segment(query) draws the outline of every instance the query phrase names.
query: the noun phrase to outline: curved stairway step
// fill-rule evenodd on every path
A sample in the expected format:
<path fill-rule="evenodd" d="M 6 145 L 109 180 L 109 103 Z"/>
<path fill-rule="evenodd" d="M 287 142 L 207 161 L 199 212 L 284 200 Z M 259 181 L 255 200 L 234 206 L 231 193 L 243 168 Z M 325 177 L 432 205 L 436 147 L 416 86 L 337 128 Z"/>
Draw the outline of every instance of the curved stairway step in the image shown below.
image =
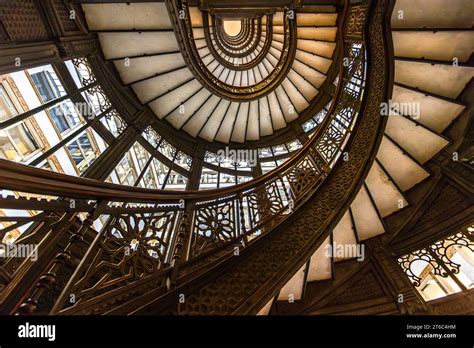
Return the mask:
<path fill-rule="evenodd" d="M 394 46 L 394 53 L 396 57 L 418 58 L 447 61 L 452 61 L 456 58 L 458 62 L 464 62 L 468 61 L 472 53 L 474 44 L 472 31 L 454 31 L 448 30 L 435 32 L 431 31 L 404 30 L 402 31 L 392 31 L 393 42 Z"/>
<path fill-rule="evenodd" d="M 118 30 L 152 30 L 165 29 L 172 30 L 172 25 L 168 16 L 161 15 L 167 12 L 166 6 L 164 2 L 150 2 L 148 3 L 109 3 L 87 4 L 81 4 L 86 17 L 88 28 L 93 31 Z"/>
<path fill-rule="evenodd" d="M 392 115 L 389 117 L 386 128 L 386 134 L 401 147 L 416 159 L 419 163 L 423 164 L 429 160 L 449 143 L 449 141 L 439 135 L 416 123 L 413 120 L 406 117 L 400 116 L 392 112 Z"/>
<path fill-rule="evenodd" d="M 343 216 L 340 221 L 336 226 L 333 231 L 333 244 L 336 249 L 339 246 L 353 248 L 357 246 L 358 242 L 358 236 L 356 235 L 355 228 L 352 221 L 351 214 L 348 209 Z M 345 252 L 342 256 L 338 253 L 334 253 L 334 260 L 335 262 L 343 260 L 350 258 L 353 258 L 353 255 L 346 255 Z"/>
<path fill-rule="evenodd" d="M 394 85 L 393 92 L 392 101 L 400 105 L 408 105 L 408 112 L 412 109 L 411 114 L 407 113 L 403 113 L 404 116 L 410 116 L 429 128 L 439 133 L 446 129 L 451 122 L 456 119 L 459 114 L 465 109 L 464 105 L 422 93 L 422 91 L 416 91 L 405 87 L 401 85 Z M 415 116 L 414 111 L 419 114 Z"/>
<path fill-rule="evenodd" d="M 434 64 L 429 62 L 413 61 L 406 61 L 397 59 L 395 62 L 395 82 L 414 88 L 417 88 L 421 90 L 447 98 L 456 99 L 467 84 L 474 76 L 474 67 L 459 66 L 455 66 L 451 64 Z"/>
<path fill-rule="evenodd" d="M 472 0 L 397 0 L 394 7 L 391 22 L 392 28 L 472 28 L 474 23 L 472 12 L 466 9 L 472 8 Z M 403 11 L 401 15 L 400 11 Z"/>
<path fill-rule="evenodd" d="M 158 55 L 143 57 L 131 58 L 127 63 L 123 60 L 114 61 L 114 64 L 124 84 L 130 84 L 149 78 L 185 67 L 186 64 L 180 52 L 175 53 L 167 53 Z"/>
<path fill-rule="evenodd" d="M 365 185 L 359 190 L 359 192 L 351 205 L 351 210 L 358 239 L 360 241 L 374 237 L 385 232 L 384 226 L 380 218 L 379 214 Z"/>
<path fill-rule="evenodd" d="M 408 202 L 402 193 L 397 187 L 379 163 L 375 162 L 368 175 L 366 181 L 366 185 L 381 216 L 385 217 L 395 212 L 408 205 Z"/>
<path fill-rule="evenodd" d="M 179 47 L 173 31 L 157 31 L 155 32 L 102 32 L 98 33 L 99 39 L 105 58 L 109 60 L 111 59 L 128 58 L 147 55 L 153 55 L 163 53 L 179 52 Z"/>
<path fill-rule="evenodd" d="M 384 135 L 377 156 L 377 158 L 397 184 L 404 192 L 429 177 L 429 173 L 426 169 L 394 143 L 391 139 Z"/>

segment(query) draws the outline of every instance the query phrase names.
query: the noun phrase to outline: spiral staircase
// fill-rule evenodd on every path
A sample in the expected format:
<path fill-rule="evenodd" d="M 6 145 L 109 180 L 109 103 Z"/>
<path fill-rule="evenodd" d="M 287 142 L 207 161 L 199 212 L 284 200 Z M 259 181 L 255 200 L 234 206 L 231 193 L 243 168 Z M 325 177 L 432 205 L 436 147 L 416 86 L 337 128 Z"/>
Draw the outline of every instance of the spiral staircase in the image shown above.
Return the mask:
<path fill-rule="evenodd" d="M 234 93 L 233 100 L 226 99 L 227 94 L 217 95 L 205 87 L 192 72 L 181 53 L 180 45 L 173 31 L 173 25 L 164 3 L 115 3 L 111 4 L 84 4 L 83 7 L 90 31 L 97 32 L 105 58 L 114 62 L 124 84 L 130 85 L 140 101 L 150 107 L 159 119 L 168 122 L 177 130 L 183 130 L 193 137 L 199 137 L 210 142 L 218 141 L 224 143 L 254 141 L 273 134 L 297 119 L 319 93 L 319 89 L 326 80 L 333 61 L 337 28 L 336 24 L 338 15 L 332 5 L 319 8 L 304 7 L 295 15 L 297 24 L 296 33 L 298 39 L 289 68 L 278 87 L 247 102 L 238 101 L 249 98 L 247 88 L 257 89 L 259 85 L 268 84 L 272 74 L 281 64 L 285 42 L 291 42 L 285 30 L 288 15 L 281 11 L 264 17 L 258 21 L 252 20 L 247 36 L 241 39 L 242 44 L 232 51 L 224 47 L 214 20 L 210 19 L 196 7 L 189 7 L 190 24 L 188 28 L 198 61 L 211 76 L 211 83 L 219 82 L 230 87 L 242 89 L 242 94 Z M 147 14 L 145 18 L 137 20 L 143 12 Z"/>
<path fill-rule="evenodd" d="M 315 253 L 305 266 L 287 283 L 278 296 L 278 300 L 288 302 L 288 294 L 296 294 L 294 300 L 301 300 L 306 287 L 318 288 L 317 281 L 335 279 L 337 266 L 333 263 L 342 260 L 337 258 L 332 262 L 326 256 L 327 245 L 332 242 L 339 245 L 354 245 L 375 236 L 395 230 L 398 226 L 390 225 L 390 216 L 416 203 L 409 200 L 412 189 L 431 176 L 427 162 L 453 142 L 443 132 L 459 117 L 465 112 L 472 112 L 466 102 L 457 100 L 461 93 L 473 77 L 474 71 L 472 64 L 472 17 L 464 10 L 468 4 L 459 0 L 442 11 L 425 1 L 403 1 L 397 0 L 391 18 L 395 71 L 392 101 L 400 104 L 411 100 L 420 104 L 419 114 L 405 114 L 391 110 L 383 138 L 376 157 L 363 186 L 331 235 Z M 457 42 L 449 50 L 441 42 Z M 316 313 L 332 313 L 321 305 Z M 313 304 L 319 301 L 325 305 L 325 300 L 321 294 L 317 301 L 311 299 Z M 340 272 L 348 272 L 342 266 Z M 334 313 L 341 310 L 335 306 Z M 459 65 L 453 63 L 454 58 Z"/>
<path fill-rule="evenodd" d="M 78 2 L 86 20 L 83 24 L 96 42 L 98 55 L 90 70 L 99 84 L 112 86 L 109 97 L 119 110 L 136 109 L 128 127 L 156 134 L 195 158 L 188 173 L 199 175 L 197 163 L 205 162 L 203 147 L 211 152 L 223 147 L 262 150 L 297 138 L 302 147 L 281 157 L 273 170 L 252 169 L 252 181 L 213 190 L 200 190 L 192 179 L 185 192 L 108 184 L 94 167 L 81 179 L 0 160 L 1 189 L 49 195 L 60 199 L 40 200 L 2 198 L 2 207 L 30 207 L 44 212 L 18 241 L 43 245 L 40 267 L 9 258 L 2 266 L 5 282 L 0 308 L 3 313 L 72 315 L 77 314 L 188 314 L 192 315 L 293 314 L 391 314 L 424 312 L 426 307 L 408 280 L 398 276 L 392 285 L 372 286 L 382 282 L 373 275 L 375 261 L 382 263 L 379 273 L 403 274 L 383 245 L 397 245 L 407 238 L 405 230 L 441 176 L 437 163 L 460 149 L 459 135 L 472 117 L 473 40 L 470 1 L 422 0 L 370 1 L 280 1 L 264 6 L 257 1 L 242 1 L 236 6 L 224 1 L 103 1 L 83 0 Z M 413 307 L 395 302 L 398 293 L 408 294 Z M 338 246 L 345 246 L 361 255 L 334 253 Z M 98 232 L 93 222 L 104 217 L 106 221 Z M 352 293 L 357 300 L 345 303 L 344 292 Z M 103 167 L 114 162 L 104 155 Z M 467 181 L 468 192 L 472 192 L 472 182 Z M 472 206 L 472 198 L 462 202 Z"/>

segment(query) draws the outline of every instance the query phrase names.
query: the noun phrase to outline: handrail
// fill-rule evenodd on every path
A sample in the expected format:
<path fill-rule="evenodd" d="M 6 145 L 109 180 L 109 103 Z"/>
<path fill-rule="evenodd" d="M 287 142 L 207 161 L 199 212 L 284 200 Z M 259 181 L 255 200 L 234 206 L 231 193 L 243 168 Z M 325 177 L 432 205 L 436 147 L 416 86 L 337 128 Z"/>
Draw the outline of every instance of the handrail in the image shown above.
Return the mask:
<path fill-rule="evenodd" d="M 244 87 L 230 85 L 220 80 L 209 71 L 201 59 L 195 43 L 192 27 L 192 23 L 190 21 L 189 8 L 184 0 L 180 6 L 185 9 L 186 14 L 182 20 L 179 19 L 178 14 L 181 10 L 178 6 L 176 0 L 166 0 L 168 10 L 183 57 L 196 78 L 209 90 L 216 95 L 227 100 L 242 102 L 255 100 L 267 95 L 279 86 L 290 70 L 296 54 L 297 38 L 296 17 L 285 15 L 285 33 L 284 46 L 276 67 L 261 81 L 253 85 Z"/>
<path fill-rule="evenodd" d="M 324 136 L 324 132 L 330 124 L 342 90 L 342 83 L 337 83 L 335 96 L 325 119 L 318 129 L 301 148 L 297 150 L 286 162 L 269 172 L 251 180 L 228 188 L 205 190 L 206 191 L 190 190 L 185 193 L 183 191 L 150 189 L 114 184 L 91 179 L 70 176 L 24 165 L 6 160 L 0 159 L 0 181 L 5 189 L 56 196 L 64 196 L 73 198 L 88 199 L 98 198 L 103 199 L 113 199 L 117 201 L 136 202 L 142 201 L 159 203 L 164 202 L 186 200 L 208 200 L 221 198 L 225 196 L 238 194 L 256 187 L 265 182 L 276 178 L 299 162 L 308 152 L 310 148 Z M 344 73 L 342 55 L 344 48 L 343 28 L 345 20 L 341 20 L 338 27 L 338 48 L 340 52 L 339 71 L 337 79 L 341 82 Z M 347 8 L 344 9 L 343 18 L 347 15 Z M 38 183 L 43 184 L 38 188 Z"/>
<path fill-rule="evenodd" d="M 357 106 L 360 116 L 352 129 L 353 135 L 348 139 L 347 150 L 349 161 L 340 160 L 336 162 L 324 185 L 320 186 L 308 199 L 292 218 L 288 218 L 274 230 L 242 250 L 239 257 L 230 258 L 217 269 L 211 269 L 199 278 L 188 281 L 180 282 L 181 286 L 163 296 L 151 291 L 147 292 L 146 296 L 127 301 L 115 314 L 148 314 L 175 313 L 181 315 L 255 315 L 266 305 L 308 260 L 327 238 L 356 195 L 367 176 L 381 140 L 386 122 L 386 118 L 380 117 L 380 103 L 387 100 L 389 88 L 390 62 L 387 46 L 387 35 L 385 31 L 386 15 L 390 10 L 389 1 L 377 0 L 354 4 L 351 8 L 348 26 L 348 42 L 349 50 L 345 52 L 346 57 L 359 56 L 363 58 L 362 65 L 349 65 L 347 71 L 351 72 L 344 81 L 350 93 L 357 90 L 352 75 L 362 78 L 364 92 Z M 176 295 L 186 293 L 186 303 L 176 303 Z M 216 302 L 216 295 L 221 299 L 235 299 L 232 301 Z"/>
<path fill-rule="evenodd" d="M 82 227 L 62 254 L 70 255 L 75 247 L 73 241 L 79 240 L 89 229 L 95 219 L 104 214 L 109 216 L 68 283 L 55 309 L 60 310 L 67 296 L 74 292 L 83 302 L 120 284 L 127 284 L 144 278 L 162 269 L 172 268 L 170 281 L 173 285 L 182 264 L 217 251 L 222 251 L 224 247 L 237 242 L 250 243 L 250 238 L 268 233 L 276 223 L 289 214 L 320 187 L 336 161 L 358 115 L 361 98 L 364 94 L 365 50 L 362 43 L 351 43 L 346 36 L 344 30 L 349 8 L 346 0 L 338 35 L 340 57 L 346 56 L 353 59 L 348 67 L 339 62 L 340 71 L 334 100 L 324 121 L 317 132 L 284 164 L 272 171 L 252 181 L 229 188 L 205 191 L 164 191 L 127 187 L 81 178 L 67 176 L 0 160 L 0 179 L 5 188 L 20 191 L 54 195 L 63 199 L 48 203 L 40 210 L 66 212 L 89 212 Z M 71 205 L 65 198 L 76 198 L 94 201 L 92 210 L 89 202 Z M 53 262 L 54 273 L 59 269 L 62 256 Z M 130 249 L 133 244 L 138 248 L 129 255 L 123 255 L 123 250 Z M 15 200 L 7 199 L 0 200 L 0 205 L 7 203 L 14 207 Z M 102 279 L 99 275 L 109 269 L 108 278 Z M 332 132 L 337 132 L 337 137 L 327 142 Z M 92 287 L 86 282 L 98 280 Z M 65 233 L 64 229 L 52 234 Z M 347 122 L 342 129 L 340 122 Z M 330 146 L 326 152 L 320 149 Z M 356 54 L 351 55 L 351 50 L 356 50 Z"/>
<path fill-rule="evenodd" d="M 245 49 L 247 47 L 250 47 L 242 54 L 246 54 L 251 51 L 252 51 L 256 48 L 257 44 L 255 42 L 253 45 L 249 46 L 254 39 L 261 36 L 261 18 L 257 19 L 257 23 L 253 23 L 253 21 L 250 21 L 251 30 L 247 38 L 246 38 L 240 43 L 233 46 L 226 41 L 222 36 L 221 27 L 220 21 L 216 21 L 220 24 L 217 24 L 213 15 L 211 19 L 213 25 L 212 26 L 215 30 L 215 36 L 221 45 L 218 46 L 229 55 L 233 54 L 240 55 L 238 52 L 231 52 L 233 51 L 237 51 Z M 206 12 L 203 12 L 203 21 L 204 29 L 209 28 L 209 19 Z M 257 31 L 255 34 L 255 25 L 257 25 Z M 225 48 L 221 46 L 224 44 Z"/>
<path fill-rule="evenodd" d="M 211 52 L 221 65 L 233 70 L 238 71 L 248 70 L 259 64 L 266 56 L 270 47 L 273 33 L 272 22 L 272 16 L 268 15 L 266 26 L 266 37 L 262 48 L 255 58 L 248 62 L 237 65 L 227 61 L 223 57 L 217 53 L 216 49 L 213 44 L 208 24 L 208 17 L 203 14 L 203 21 L 205 38 L 208 46 Z M 253 52 L 260 42 L 261 36 L 261 28 L 259 27 L 259 33 L 257 35 L 258 39 L 255 40 L 255 44 L 243 53 L 235 54 L 230 55 L 224 51 L 218 39 L 215 34 L 212 35 L 218 47 L 227 55 L 236 58 L 248 56 Z M 217 28 L 213 27 L 214 32 Z M 261 26 L 261 20 L 258 25 Z"/>

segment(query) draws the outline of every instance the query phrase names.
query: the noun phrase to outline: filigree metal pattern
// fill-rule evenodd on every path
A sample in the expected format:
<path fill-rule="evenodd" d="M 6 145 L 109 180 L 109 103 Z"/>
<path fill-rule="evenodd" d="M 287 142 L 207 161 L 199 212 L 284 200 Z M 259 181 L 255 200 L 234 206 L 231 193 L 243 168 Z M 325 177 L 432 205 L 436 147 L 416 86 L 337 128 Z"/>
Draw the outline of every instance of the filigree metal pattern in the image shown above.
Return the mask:
<path fill-rule="evenodd" d="M 211 247 L 215 248 L 220 246 L 224 243 L 236 239 L 238 236 L 238 229 L 235 218 L 236 212 L 235 202 L 231 201 L 199 208 L 195 212 L 195 220 L 193 238 L 191 249 L 191 257 L 199 255 Z"/>
<path fill-rule="evenodd" d="M 196 78 L 208 89 L 216 95 L 228 100 L 236 101 L 240 102 L 244 100 L 251 101 L 262 97 L 270 93 L 281 84 L 291 68 L 295 57 L 297 44 L 296 20 L 296 16 L 290 16 L 286 11 L 284 15 L 284 41 L 282 53 L 275 68 L 261 81 L 254 85 L 241 87 L 229 85 L 215 77 L 211 71 L 209 71 L 207 66 L 201 59 L 194 39 L 188 4 L 183 1 L 179 7 L 177 0 L 167 0 L 166 2 L 169 14 L 184 58 Z M 180 20 L 179 11 L 185 11 L 186 15 Z"/>
<path fill-rule="evenodd" d="M 113 289 L 118 286 L 124 286 L 154 274 L 158 270 L 166 266 L 170 253 L 170 248 L 173 241 L 177 215 L 176 211 L 171 210 L 160 212 L 142 212 L 112 215 L 107 222 L 100 233 L 100 237 L 90 247 L 85 267 L 77 269 L 72 281 L 63 291 L 56 304 L 56 311 L 69 310 L 76 305 L 81 305 L 91 299 Z M 72 304 L 65 300 L 73 293 L 76 300 Z M 140 209 L 139 205 L 133 209 Z"/>
<path fill-rule="evenodd" d="M 86 57 L 79 57 L 81 58 L 76 58 L 72 59 L 72 63 L 76 68 L 81 80 L 83 86 L 87 86 L 95 82 L 96 82 L 96 78 L 92 70 L 88 61 Z"/>
<path fill-rule="evenodd" d="M 274 181 L 263 188 L 255 190 L 245 195 L 249 213 L 249 218 L 253 226 L 257 225 L 269 220 L 280 213 L 284 207 L 283 201 L 280 189 L 278 186 L 279 181 Z"/>
<path fill-rule="evenodd" d="M 366 92 L 360 80 L 365 78 L 365 45 L 361 42 L 347 42 L 346 52 L 351 59 L 361 61 L 357 69 L 346 68 L 338 81 L 343 84 L 343 93 L 339 95 L 330 114 L 321 124 L 321 129 L 289 163 L 288 167 L 242 189 L 207 193 L 165 194 L 143 190 L 117 190 L 110 186 L 80 182 L 84 187 L 84 191 L 64 192 L 64 198 L 80 196 L 98 205 L 115 193 L 119 197 L 116 202 L 107 204 L 96 211 L 86 204 L 71 210 L 75 214 L 90 213 L 89 223 L 100 216 L 109 218 L 79 266 L 75 270 L 70 282 L 57 302 L 55 310 L 62 310 L 69 295 L 74 294 L 80 301 L 81 305 L 95 297 L 113 291 L 122 286 L 128 287 L 154 275 L 168 265 L 174 254 L 179 256 L 180 264 L 212 251 L 221 251 L 221 246 L 229 242 L 237 241 L 261 226 L 284 217 L 292 209 L 287 209 L 290 189 L 297 198 L 305 192 L 308 203 L 285 233 L 269 233 L 266 247 L 251 249 L 236 267 L 223 276 L 190 293 L 187 301 L 179 309 L 179 313 L 220 314 L 252 312 L 254 308 L 245 307 L 249 297 L 256 296 L 250 303 L 267 302 L 271 294 L 255 295 L 265 282 L 273 281 L 276 274 L 290 274 L 292 269 L 300 266 L 288 261 L 301 252 L 309 252 L 308 246 L 317 247 L 317 240 L 324 237 L 325 227 L 348 198 L 357 182 L 363 180 L 361 173 L 368 164 L 370 155 L 375 149 L 374 141 L 381 132 L 383 122 L 379 116 L 379 106 L 386 93 L 384 88 L 387 77 L 383 34 L 380 28 L 384 5 L 377 3 L 371 37 L 371 82 L 375 87 Z M 318 147 L 319 142 L 331 139 L 338 143 L 340 151 L 357 119 L 358 124 L 349 148 L 351 161 L 345 162 L 339 161 L 337 171 L 327 179 L 324 175 L 337 160 L 336 151 L 326 151 L 325 157 Z M 359 117 L 360 100 L 365 91 L 368 100 L 362 117 Z M 164 205 L 174 198 L 183 200 L 178 205 Z M 226 303 L 216 305 L 217 298 L 230 300 Z M 179 268 L 173 268 L 174 280 L 179 274 Z M 140 284 L 140 292 L 149 285 L 144 282 Z M 64 212 L 65 208 L 62 204 L 56 211 Z M 179 243 L 175 239 L 178 229 L 180 234 Z M 325 185 L 311 185 L 324 180 Z M 113 306 L 111 302 L 105 300 L 106 306 Z M 165 143 L 159 139 L 155 144 Z M 139 202 L 135 206 L 128 202 Z M 278 282 L 285 282 L 280 276 Z"/>
<path fill-rule="evenodd" d="M 462 232 L 458 232 L 458 233 L 438 242 L 434 243 L 431 247 L 433 251 L 437 254 L 446 267 L 448 267 L 453 273 L 458 274 L 460 270 L 461 265 L 456 263 L 452 259 L 452 255 L 454 251 L 452 248 L 457 247 L 464 247 L 468 249 L 472 252 L 474 252 L 474 244 L 468 239 L 464 236 Z"/>
<path fill-rule="evenodd" d="M 430 265 L 432 270 L 433 274 L 439 275 L 443 277 L 447 277 L 448 275 L 443 269 L 433 256 L 427 249 L 421 249 L 412 253 L 405 255 L 399 258 L 398 261 L 404 271 L 415 286 L 420 286 L 422 278 L 415 274 L 412 268 L 413 264 L 420 261 Z"/>
<path fill-rule="evenodd" d="M 309 157 L 305 157 L 288 175 L 288 179 L 290 183 L 293 195 L 297 199 L 301 198 L 302 195 L 306 193 L 307 190 L 317 182 L 320 177 L 320 173 L 317 167 Z"/>

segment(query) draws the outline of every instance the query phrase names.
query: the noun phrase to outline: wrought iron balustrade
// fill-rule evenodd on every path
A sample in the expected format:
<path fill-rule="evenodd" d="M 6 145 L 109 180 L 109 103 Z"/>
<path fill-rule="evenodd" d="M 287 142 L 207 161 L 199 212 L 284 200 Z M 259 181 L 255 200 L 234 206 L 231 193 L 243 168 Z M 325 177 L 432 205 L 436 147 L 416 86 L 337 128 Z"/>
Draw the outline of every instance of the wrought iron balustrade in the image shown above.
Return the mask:
<path fill-rule="evenodd" d="M 239 101 L 249 101 L 254 100 L 268 94 L 278 87 L 290 70 L 296 54 L 297 40 L 297 28 L 296 17 L 294 14 L 290 15 L 289 9 L 285 9 L 283 17 L 284 19 L 284 39 L 283 46 L 278 62 L 274 68 L 262 81 L 250 86 L 238 86 L 230 85 L 218 79 L 208 68 L 200 56 L 195 41 L 189 8 L 187 1 L 183 1 L 178 5 L 178 1 L 170 0 L 166 1 L 167 6 L 183 57 L 196 78 L 205 86 L 216 95 L 228 100 Z"/>
<path fill-rule="evenodd" d="M 11 294 L 19 283 L 4 279 L 4 290 L 0 296 L 3 311 L 7 310 L 12 313 L 99 313 L 101 300 L 121 302 L 154 287 L 167 291 L 175 285 L 177 277 L 209 264 L 224 253 L 247 245 L 267 233 L 282 220 L 288 217 L 320 187 L 337 161 L 342 161 L 344 150 L 359 114 L 365 89 L 366 54 L 364 37 L 353 30 L 352 21 L 341 21 L 338 46 L 342 58 L 335 98 L 325 118 L 308 142 L 280 167 L 251 181 L 228 188 L 204 191 L 164 191 L 121 186 L 88 179 L 67 176 L 0 160 L 0 180 L 1 188 L 26 193 L 52 196 L 46 199 L 3 197 L 0 201 L 0 209 L 35 210 L 40 212 L 31 219 L 18 218 L 17 222 L 1 231 L 2 235 L 12 229 L 34 222 L 16 243 L 31 243 L 38 245 L 40 266 L 36 275 L 37 279 L 24 297 L 16 298 Z M 2 269 L 13 277 L 30 272 L 36 266 L 29 261 L 7 258 L 2 260 Z M 345 17 L 350 18 L 354 10 L 346 4 Z M 48 296 L 53 300 L 45 301 Z"/>

